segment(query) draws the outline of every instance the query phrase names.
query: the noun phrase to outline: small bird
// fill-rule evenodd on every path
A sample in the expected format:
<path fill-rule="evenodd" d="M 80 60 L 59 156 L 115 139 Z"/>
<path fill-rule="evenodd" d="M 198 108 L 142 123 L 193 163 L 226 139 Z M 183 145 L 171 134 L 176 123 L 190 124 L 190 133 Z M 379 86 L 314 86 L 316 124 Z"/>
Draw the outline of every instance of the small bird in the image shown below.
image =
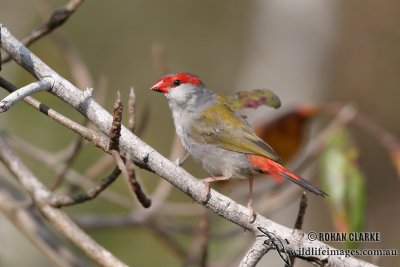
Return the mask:
<path fill-rule="evenodd" d="M 183 145 L 196 161 L 200 162 L 204 168 L 211 176 L 204 179 L 207 191 L 206 202 L 209 192 L 211 182 L 235 178 L 249 180 L 249 195 L 248 208 L 250 212 L 250 221 L 255 220 L 252 200 L 253 186 L 253 176 L 260 173 L 271 175 L 277 182 L 281 182 L 283 177 L 320 196 L 326 196 L 327 194 L 306 180 L 289 171 L 279 163 L 279 157 L 271 147 L 257 136 L 249 124 L 232 110 L 224 99 L 208 89 L 198 76 L 188 73 L 181 72 L 164 76 L 154 85 L 150 89 L 164 94 L 171 110 L 176 131 L 181 140 Z"/>

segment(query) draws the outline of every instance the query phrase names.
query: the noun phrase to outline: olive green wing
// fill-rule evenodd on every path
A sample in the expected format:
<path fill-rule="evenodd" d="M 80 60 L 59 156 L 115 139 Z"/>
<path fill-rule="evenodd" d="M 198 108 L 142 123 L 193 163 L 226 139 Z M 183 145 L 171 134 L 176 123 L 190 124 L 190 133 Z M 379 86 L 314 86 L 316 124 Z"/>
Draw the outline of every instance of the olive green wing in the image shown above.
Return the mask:
<path fill-rule="evenodd" d="M 232 151 L 248 154 L 254 154 L 270 158 L 275 161 L 280 161 L 279 157 L 271 147 L 258 137 L 255 134 L 253 130 L 244 119 L 237 115 L 220 99 L 217 103 L 213 104 L 201 113 L 194 122 L 191 128 L 191 137 L 198 142 L 206 144 L 213 144 L 221 148 Z"/>

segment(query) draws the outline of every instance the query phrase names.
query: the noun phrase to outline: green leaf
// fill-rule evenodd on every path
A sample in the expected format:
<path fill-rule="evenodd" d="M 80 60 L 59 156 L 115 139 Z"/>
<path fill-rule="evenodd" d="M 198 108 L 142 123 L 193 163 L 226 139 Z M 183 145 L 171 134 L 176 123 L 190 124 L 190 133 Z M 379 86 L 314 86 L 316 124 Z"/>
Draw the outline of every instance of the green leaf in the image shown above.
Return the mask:
<path fill-rule="evenodd" d="M 226 97 L 226 101 L 231 108 L 235 111 L 248 108 L 253 108 L 255 109 L 262 105 L 263 105 L 275 108 L 279 108 L 281 104 L 279 97 L 270 90 L 266 89 L 257 89 L 249 91 L 242 91 L 238 92 L 233 96 Z"/>
<path fill-rule="evenodd" d="M 324 189 L 329 195 L 328 199 L 332 214 L 336 230 L 339 232 L 360 232 L 363 228 L 365 213 L 365 201 L 366 197 L 365 190 L 365 179 L 358 165 L 358 151 L 349 135 L 345 130 L 341 130 L 330 139 L 322 155 L 320 164 L 321 168 L 321 176 L 323 180 Z M 350 242 L 346 242 L 345 245 L 348 248 L 355 248 L 358 243 Z"/>

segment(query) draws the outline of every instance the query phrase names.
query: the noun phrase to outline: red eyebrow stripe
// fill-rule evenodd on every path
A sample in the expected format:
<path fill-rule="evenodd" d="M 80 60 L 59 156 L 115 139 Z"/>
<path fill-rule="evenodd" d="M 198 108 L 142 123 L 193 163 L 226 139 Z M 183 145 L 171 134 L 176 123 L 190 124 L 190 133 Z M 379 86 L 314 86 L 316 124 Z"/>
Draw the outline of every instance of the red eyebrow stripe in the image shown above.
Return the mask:
<path fill-rule="evenodd" d="M 187 73 L 176 73 L 178 74 L 167 75 L 162 77 L 164 82 L 168 87 L 172 87 L 173 85 L 173 81 L 177 79 L 181 81 L 183 83 L 189 83 L 195 85 L 199 85 L 202 83 L 198 76 L 189 74 Z"/>

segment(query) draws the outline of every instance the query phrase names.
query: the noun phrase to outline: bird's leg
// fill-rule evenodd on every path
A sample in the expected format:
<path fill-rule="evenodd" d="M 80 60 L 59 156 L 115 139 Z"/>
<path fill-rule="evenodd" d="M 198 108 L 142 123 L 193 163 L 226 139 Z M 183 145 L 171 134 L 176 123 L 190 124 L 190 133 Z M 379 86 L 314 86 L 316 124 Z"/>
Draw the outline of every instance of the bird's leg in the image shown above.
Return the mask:
<path fill-rule="evenodd" d="M 232 177 L 218 176 L 216 177 L 208 177 L 201 180 L 204 182 L 206 190 L 206 193 L 204 197 L 204 201 L 205 203 L 208 199 L 208 196 L 210 192 L 210 185 L 212 182 L 219 181 L 228 180 Z"/>
<path fill-rule="evenodd" d="M 253 206 L 253 183 L 254 177 L 252 176 L 248 178 L 249 184 L 249 198 L 248 202 L 247 207 L 248 208 L 250 213 L 249 214 L 249 221 L 252 222 L 255 220 L 255 214 Z"/>
<path fill-rule="evenodd" d="M 182 166 L 188 158 L 189 158 L 190 154 L 186 152 L 184 156 L 182 158 L 178 158 L 174 161 L 175 165 L 180 166 Z"/>

